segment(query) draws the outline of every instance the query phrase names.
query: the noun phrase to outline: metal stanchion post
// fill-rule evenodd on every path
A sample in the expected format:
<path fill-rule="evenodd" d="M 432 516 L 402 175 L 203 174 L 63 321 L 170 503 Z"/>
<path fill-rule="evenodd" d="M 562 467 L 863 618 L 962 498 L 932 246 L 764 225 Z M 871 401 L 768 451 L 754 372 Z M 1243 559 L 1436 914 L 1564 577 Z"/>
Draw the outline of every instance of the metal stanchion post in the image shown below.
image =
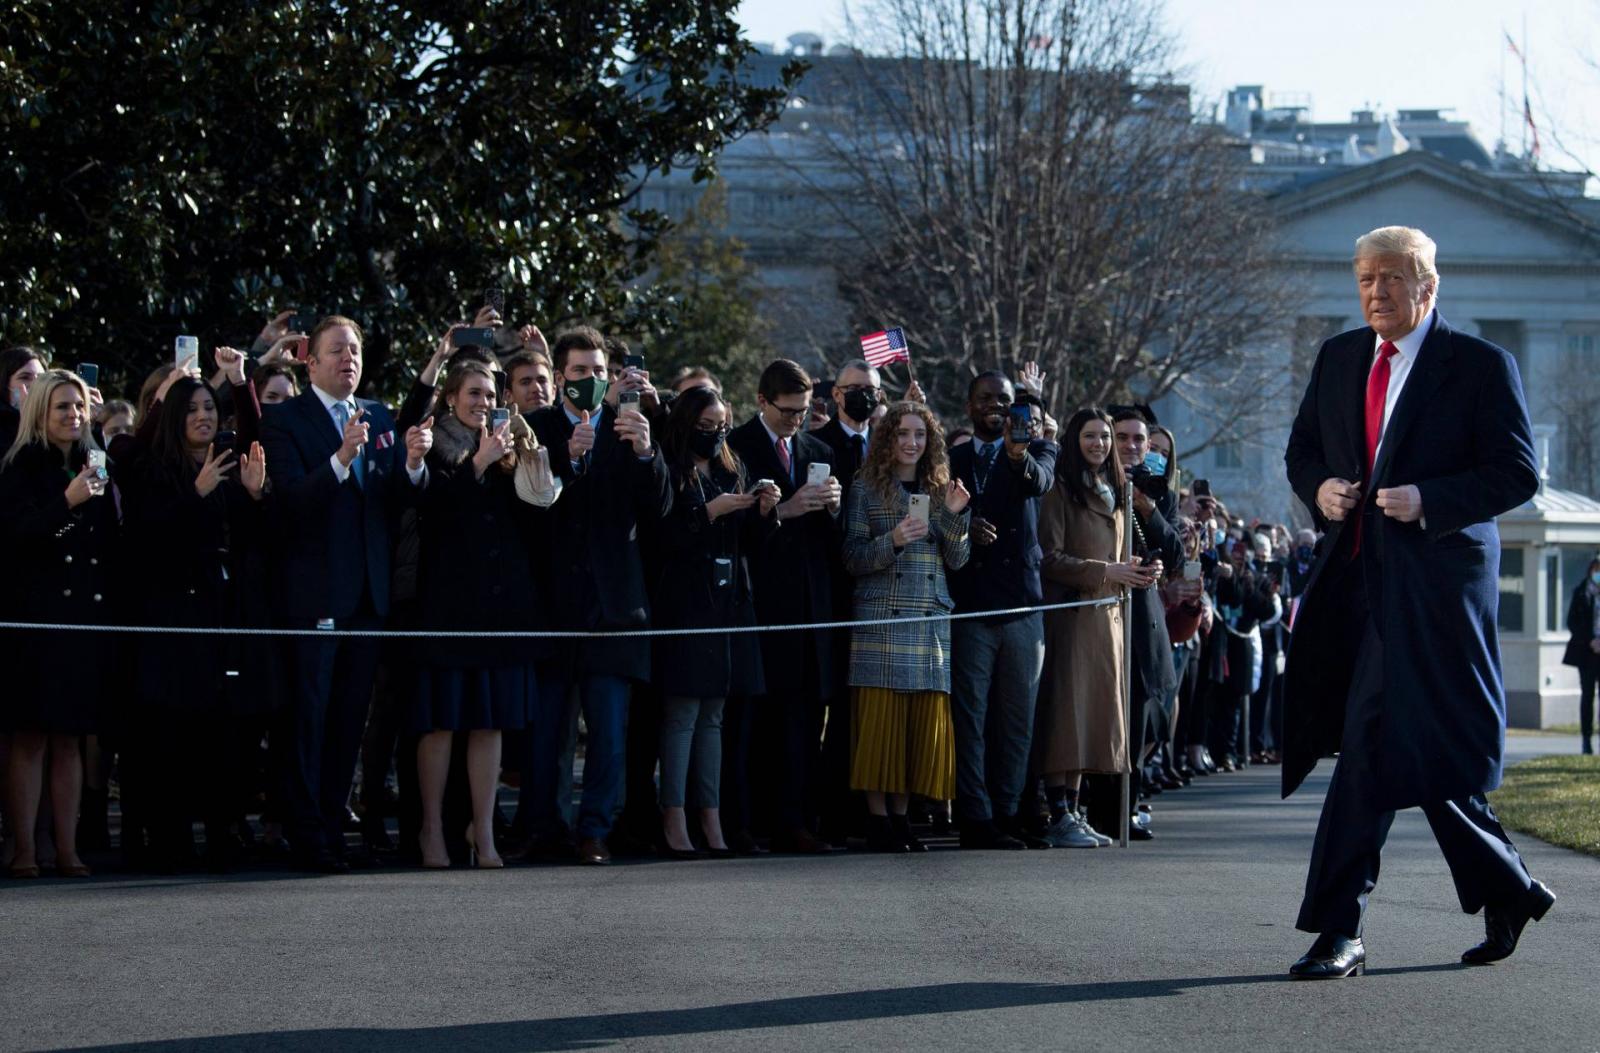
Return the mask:
<path fill-rule="evenodd" d="M 1121 614 L 1123 639 L 1123 666 L 1121 678 L 1121 703 L 1127 723 L 1125 731 L 1131 733 L 1133 715 L 1131 683 L 1132 663 L 1132 625 L 1131 608 L 1132 588 L 1124 587 L 1121 591 L 1119 610 Z M 1126 848 L 1129 844 L 1132 804 L 1131 795 L 1131 765 L 1134 761 L 1130 754 L 1128 760 L 1130 768 L 1121 774 L 1119 825 L 1120 846 Z M 1123 502 L 1125 529 L 1120 560 L 1125 563 L 1131 561 L 1133 532 L 1132 483 L 1125 483 Z"/>

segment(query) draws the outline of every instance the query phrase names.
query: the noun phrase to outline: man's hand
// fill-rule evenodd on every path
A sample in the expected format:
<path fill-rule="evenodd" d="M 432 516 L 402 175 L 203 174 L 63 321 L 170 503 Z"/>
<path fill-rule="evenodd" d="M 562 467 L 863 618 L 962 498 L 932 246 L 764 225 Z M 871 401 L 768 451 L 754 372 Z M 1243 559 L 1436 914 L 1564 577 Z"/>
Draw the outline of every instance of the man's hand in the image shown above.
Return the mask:
<path fill-rule="evenodd" d="M 972 545 L 986 546 L 994 543 L 998 538 L 997 528 L 989 521 L 981 517 L 974 516 L 969 527 Z"/>
<path fill-rule="evenodd" d="M 1151 498 L 1135 486 L 1132 491 L 1132 497 L 1134 509 L 1140 516 L 1147 517 L 1157 508 Z"/>
<path fill-rule="evenodd" d="M 568 441 L 569 462 L 578 462 L 593 448 L 595 439 L 595 430 L 590 417 L 589 410 L 581 411 L 581 421 L 575 426 L 572 434 Z"/>
<path fill-rule="evenodd" d="M 529 324 L 518 330 L 518 338 L 520 346 L 525 350 L 539 351 L 549 356 L 549 346 L 545 337 L 537 326 Z"/>
<path fill-rule="evenodd" d="M 1413 484 L 1399 487 L 1381 489 L 1376 492 L 1376 505 L 1387 516 L 1406 523 L 1416 522 L 1423 517 L 1422 501 L 1419 488 Z"/>
<path fill-rule="evenodd" d="M 636 455 L 640 457 L 648 456 L 651 452 L 650 429 L 648 419 L 638 410 L 631 409 L 623 412 L 618 416 L 614 429 L 619 438 L 630 443 Z"/>
<path fill-rule="evenodd" d="M 835 477 L 830 475 L 821 486 L 820 490 L 824 508 L 832 514 L 837 514 L 842 500 L 842 486 Z"/>
<path fill-rule="evenodd" d="M 1350 511 L 1357 507 L 1361 499 L 1360 485 L 1341 478 L 1329 478 L 1322 483 L 1317 492 L 1317 505 L 1324 517 L 1332 522 L 1342 522 Z"/>
<path fill-rule="evenodd" d="M 1041 371 L 1037 362 L 1025 362 L 1017 380 L 1018 384 L 1037 399 L 1042 400 L 1045 380 L 1047 375 Z"/>
<path fill-rule="evenodd" d="M 1013 442 L 1009 428 L 1006 429 L 1003 440 L 1006 456 L 1014 463 L 1021 464 L 1028 450 L 1028 442 Z M 1032 423 L 1030 421 L 1030 435 Z"/>
<path fill-rule="evenodd" d="M 283 338 L 288 333 L 288 322 L 296 313 L 294 309 L 289 309 L 281 312 L 266 322 L 259 334 L 258 339 L 265 343 L 271 344 Z"/>
<path fill-rule="evenodd" d="M 336 454 L 341 464 L 348 468 L 353 462 L 368 441 L 369 425 L 362 419 L 365 411 L 359 407 L 345 426 L 342 443 Z"/>
<path fill-rule="evenodd" d="M 823 509 L 826 504 L 827 492 L 825 488 L 826 484 L 818 485 L 806 484 L 796 489 L 790 498 L 777 506 L 778 520 L 783 521 Z"/>
<path fill-rule="evenodd" d="M 433 443 L 433 429 L 434 419 L 431 415 L 419 424 L 408 429 L 405 436 L 405 444 L 407 452 L 407 469 L 414 472 L 421 468 Z"/>
<path fill-rule="evenodd" d="M 473 323 L 474 327 L 482 328 L 491 327 L 497 329 L 501 328 L 502 322 L 500 314 L 492 306 L 484 305 L 476 313 Z"/>

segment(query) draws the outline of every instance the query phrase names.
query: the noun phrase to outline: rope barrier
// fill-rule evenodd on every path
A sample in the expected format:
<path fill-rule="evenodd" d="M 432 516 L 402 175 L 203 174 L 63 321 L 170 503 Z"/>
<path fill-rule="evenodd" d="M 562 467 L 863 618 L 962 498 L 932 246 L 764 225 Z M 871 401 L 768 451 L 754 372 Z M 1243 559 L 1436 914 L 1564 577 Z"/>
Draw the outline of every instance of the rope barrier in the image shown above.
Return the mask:
<path fill-rule="evenodd" d="M 547 631 L 525 630 L 490 631 L 285 628 L 85 625 L 0 621 L 0 630 L 43 631 L 167 635 L 382 638 L 405 639 L 558 639 L 563 640 L 645 638 L 839 629 L 862 626 L 895 625 L 1000 617 L 1077 608 L 1114 606 L 1122 602 L 1117 596 L 1099 599 L 998 610 L 858 620 L 718 628 L 650 629 L 605 631 Z"/>

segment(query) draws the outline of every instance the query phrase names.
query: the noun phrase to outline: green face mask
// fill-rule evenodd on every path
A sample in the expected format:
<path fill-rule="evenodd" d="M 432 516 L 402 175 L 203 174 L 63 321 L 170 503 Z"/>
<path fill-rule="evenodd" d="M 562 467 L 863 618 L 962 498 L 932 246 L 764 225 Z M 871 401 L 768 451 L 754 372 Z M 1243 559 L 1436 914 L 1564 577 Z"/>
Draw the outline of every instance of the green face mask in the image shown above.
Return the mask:
<path fill-rule="evenodd" d="M 576 411 L 595 412 L 601 405 L 608 387 L 608 382 L 603 376 L 593 376 L 578 380 L 564 380 L 563 393 L 565 397 Z"/>

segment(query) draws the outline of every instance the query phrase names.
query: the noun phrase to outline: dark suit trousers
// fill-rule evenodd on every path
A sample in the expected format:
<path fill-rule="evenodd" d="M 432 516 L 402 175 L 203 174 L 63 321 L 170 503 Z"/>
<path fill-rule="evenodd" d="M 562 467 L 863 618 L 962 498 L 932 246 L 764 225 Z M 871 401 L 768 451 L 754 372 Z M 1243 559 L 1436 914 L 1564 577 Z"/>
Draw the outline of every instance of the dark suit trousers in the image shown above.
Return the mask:
<path fill-rule="evenodd" d="M 1302 931 L 1360 936 L 1369 896 L 1379 876 L 1380 854 L 1396 813 L 1380 806 L 1377 764 L 1383 708 L 1383 646 L 1370 619 L 1363 616 L 1366 625 L 1346 706 L 1341 750 L 1323 807 L 1312 854 L 1305 895 L 1296 925 Z M 1531 880 L 1518 853 L 1482 794 L 1460 799 L 1427 803 L 1421 806 L 1450 869 L 1462 909 L 1471 915 L 1489 904 L 1509 904 L 1529 888 Z"/>
<path fill-rule="evenodd" d="M 293 846 L 307 852 L 322 846 L 341 853 L 344 847 L 343 819 L 360 751 L 380 648 L 378 639 L 304 636 L 291 639 L 292 683 L 289 712 L 292 741 L 287 744 L 286 767 Z M 373 611 L 369 600 L 364 600 L 359 614 L 337 623 L 336 629 L 376 629 L 383 623 Z"/>

